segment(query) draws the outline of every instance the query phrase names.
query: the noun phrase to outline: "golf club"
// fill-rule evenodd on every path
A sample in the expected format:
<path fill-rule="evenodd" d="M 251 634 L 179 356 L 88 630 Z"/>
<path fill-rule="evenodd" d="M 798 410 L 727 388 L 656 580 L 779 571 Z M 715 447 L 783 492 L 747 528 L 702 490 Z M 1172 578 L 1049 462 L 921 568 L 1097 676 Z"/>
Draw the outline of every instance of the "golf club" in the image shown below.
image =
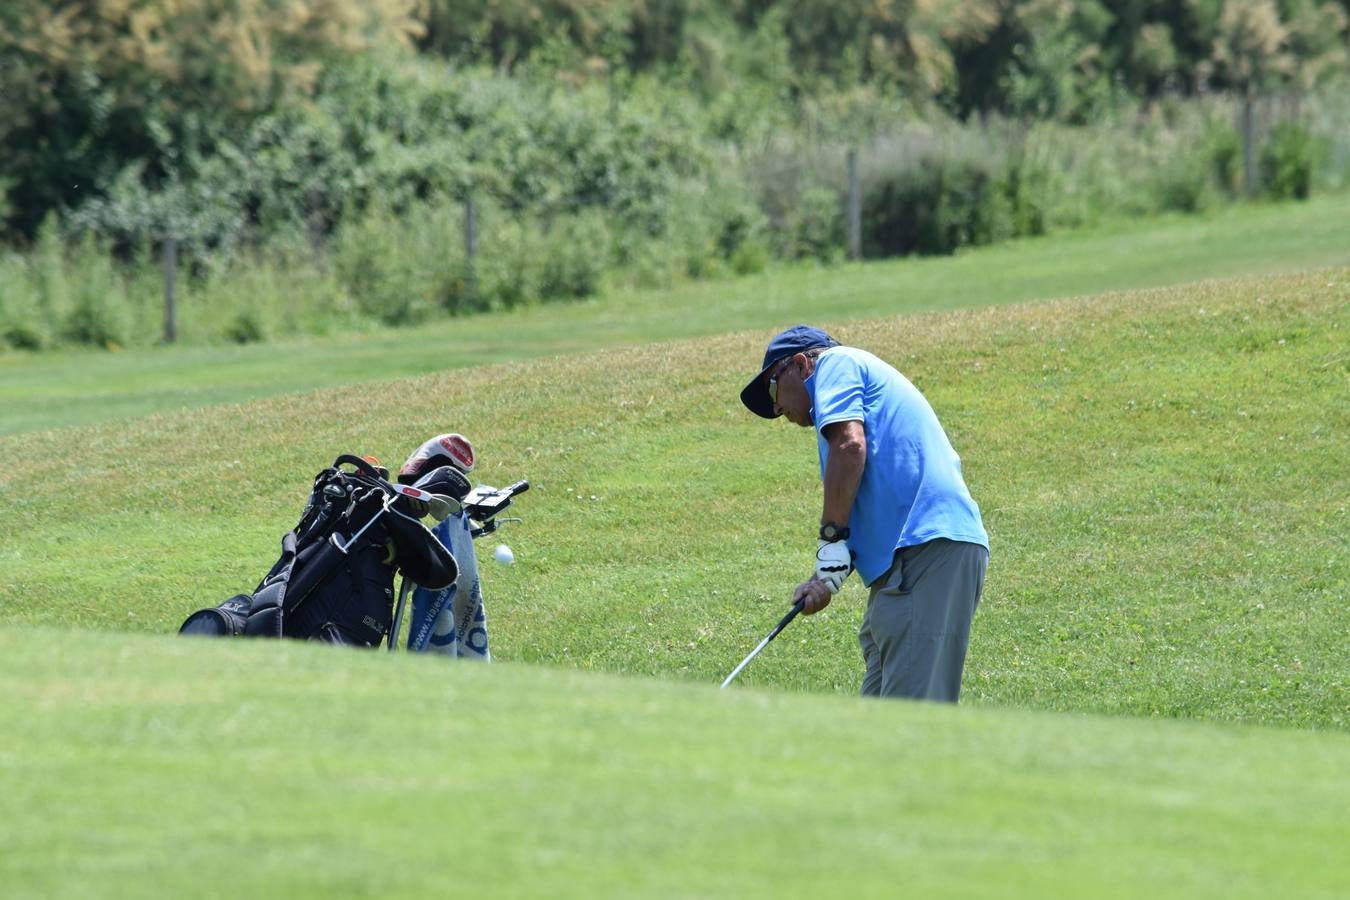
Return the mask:
<path fill-rule="evenodd" d="M 393 490 L 386 495 L 380 511 L 368 521 L 345 542 L 336 531 L 330 537 L 330 542 L 345 555 L 358 538 L 378 520 L 381 515 L 390 513 L 415 521 L 419 520 L 393 508 L 393 503 L 401 496 L 420 501 L 425 504 L 433 518 L 439 522 L 457 510 L 458 503 L 452 498 L 434 494 L 406 485 L 388 485 Z"/>
<path fill-rule="evenodd" d="M 727 687 L 740 671 L 782 631 L 803 608 L 804 601 L 798 600 L 774 628 L 729 675 L 721 685 L 723 689 Z"/>
<path fill-rule="evenodd" d="M 460 511 L 460 504 L 452 497 L 436 494 L 411 486 L 399 484 L 390 485 L 396 493 L 425 503 L 427 511 L 436 522 L 440 522 L 449 516 Z"/>
<path fill-rule="evenodd" d="M 502 488 L 481 484 L 467 493 L 462 499 L 426 492 L 416 487 L 392 485 L 396 494 L 426 502 L 433 518 L 439 521 L 450 515 L 462 512 L 479 525 L 468 530 L 471 540 L 493 533 L 502 523 L 522 520 L 515 517 L 499 517 L 500 513 L 512 505 L 513 498 L 529 489 L 529 482 L 522 479 Z M 451 592 L 438 591 L 420 617 L 420 625 L 415 622 L 409 626 L 407 649 L 413 652 L 425 651 L 432 637 L 434 628 L 446 604 L 451 601 Z M 405 577 L 398 598 L 388 648 L 392 652 L 402 627 L 402 620 L 408 592 L 417 587 Z M 456 622 L 456 633 L 463 632 L 464 625 Z M 465 615 L 472 613 L 472 608 L 465 608 Z M 388 511 L 401 515 L 397 510 L 390 510 L 385 504 Z"/>

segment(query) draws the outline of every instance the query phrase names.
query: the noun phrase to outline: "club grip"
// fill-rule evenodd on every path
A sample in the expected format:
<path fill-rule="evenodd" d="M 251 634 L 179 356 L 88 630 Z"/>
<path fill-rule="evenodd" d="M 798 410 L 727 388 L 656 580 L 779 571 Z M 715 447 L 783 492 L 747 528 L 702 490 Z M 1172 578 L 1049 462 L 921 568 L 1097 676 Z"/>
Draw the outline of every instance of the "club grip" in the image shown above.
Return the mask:
<path fill-rule="evenodd" d="M 338 455 L 332 467 L 337 468 L 344 464 L 350 464 L 363 474 L 375 480 L 386 493 L 390 493 L 394 490 L 391 484 L 365 459 L 349 454 Z"/>
<path fill-rule="evenodd" d="M 771 634 L 771 637 L 775 636 L 783 630 L 804 608 L 804 600 L 798 600 L 793 605 L 789 612 L 780 621 Z"/>

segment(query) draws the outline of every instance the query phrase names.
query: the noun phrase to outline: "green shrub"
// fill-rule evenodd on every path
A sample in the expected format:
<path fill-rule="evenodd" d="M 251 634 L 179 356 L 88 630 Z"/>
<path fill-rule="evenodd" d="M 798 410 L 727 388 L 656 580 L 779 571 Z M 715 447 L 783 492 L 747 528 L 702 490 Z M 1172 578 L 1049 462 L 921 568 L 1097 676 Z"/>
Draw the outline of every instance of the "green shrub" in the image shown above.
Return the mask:
<path fill-rule="evenodd" d="M 803 190 L 788 213 L 785 225 L 786 237 L 785 255 L 791 258 L 811 258 L 826 262 L 838 261 L 846 250 L 846 227 L 843 198 L 833 189 L 820 185 L 813 185 Z"/>
<path fill-rule="evenodd" d="M 1006 192 L 992 173 L 990 164 L 980 160 L 926 155 L 915 164 L 882 174 L 866 191 L 863 207 L 863 234 L 864 254 L 871 257 L 916 254 L 949 254 L 966 245 L 982 244 L 1012 236 L 1015 229 L 1013 210 Z"/>
<path fill-rule="evenodd" d="M 115 270 L 110 256 L 97 242 L 93 234 L 86 232 L 68 261 L 71 292 L 71 305 L 61 325 L 60 336 L 72 342 L 116 350 L 126 345 L 130 336 L 130 319 L 124 285 Z"/>
<path fill-rule="evenodd" d="M 394 272 L 397 268 L 398 239 L 390 234 L 397 231 L 397 223 L 387 210 L 371 209 L 362 216 L 348 214 L 338 234 L 335 262 L 341 283 L 363 313 L 388 321 L 406 320 L 406 298 L 395 293 L 391 298 L 387 292 Z"/>
<path fill-rule="evenodd" d="M 254 309 L 245 309 L 237 312 L 224 328 L 222 335 L 231 342 L 239 344 L 246 344 L 264 342 L 267 338 L 267 332 L 262 316 Z"/>
<path fill-rule="evenodd" d="M 1011 205 L 991 164 L 973 160 L 954 160 L 947 167 L 938 212 L 939 222 L 949 253 L 966 245 L 978 246 L 1009 239 L 1014 233 Z"/>
<path fill-rule="evenodd" d="M 127 301 L 128 325 L 128 346 L 144 346 L 152 344 L 162 335 L 164 308 L 164 274 L 161 260 L 153 243 L 147 239 L 134 247 L 117 265 Z M 180 286 L 190 283 L 190 275 L 180 278 Z"/>
<path fill-rule="evenodd" d="M 676 281 L 682 265 L 682 258 L 669 241 L 649 239 L 637 244 L 630 243 L 624 271 L 633 286 L 644 289 L 667 289 Z"/>
<path fill-rule="evenodd" d="M 371 319 L 361 314 L 332 267 L 324 264 L 302 238 L 274 245 L 268 252 L 241 254 L 228 262 L 219 261 L 191 278 L 179 280 L 179 340 L 185 342 L 211 342 L 252 343 L 283 335 L 306 334 L 325 334 L 357 327 Z"/>
<path fill-rule="evenodd" d="M 737 274 L 749 274 L 760 271 L 766 266 L 769 253 L 767 244 L 768 220 L 749 193 L 738 181 L 724 177 L 713 180 L 703 194 L 686 192 L 678 196 L 681 203 L 691 204 L 685 225 L 694 232 L 688 235 L 690 249 L 699 251 L 690 255 L 688 270 L 691 277 L 713 277 L 728 269 Z"/>
<path fill-rule="evenodd" d="M 1000 190 L 1006 202 L 1006 207 L 1009 217 L 1009 226 L 1013 236 L 1032 236 L 1044 234 L 1048 231 L 1044 181 L 1028 159 L 1019 155 L 1011 159 L 1005 167 L 1000 179 Z"/>
<path fill-rule="evenodd" d="M 0 177 L 0 230 L 2 230 L 3 224 L 9 220 L 15 211 L 9 195 L 13 188 L 17 183 L 17 179 L 13 178 Z"/>
<path fill-rule="evenodd" d="M 647 245 L 643 253 L 644 262 L 652 274 L 659 277 L 664 273 L 673 281 L 680 278 L 705 279 L 721 274 L 726 259 L 718 251 L 723 232 L 719 209 L 724 203 L 716 196 L 717 191 L 711 184 L 686 184 L 666 205 L 663 225 L 652 234 L 643 238 Z"/>
<path fill-rule="evenodd" d="M 762 218 L 757 211 L 747 205 L 730 208 L 712 210 L 716 251 L 720 258 L 729 260 L 744 246 L 755 239 L 762 225 Z"/>
<path fill-rule="evenodd" d="M 1317 142 L 1308 130 L 1296 124 L 1283 124 L 1275 127 L 1259 154 L 1258 165 L 1261 184 L 1266 195 L 1274 199 L 1307 199 L 1310 195 L 1316 166 Z"/>
<path fill-rule="evenodd" d="M 882 176 L 878 181 L 867 186 L 863 191 L 862 224 L 863 252 L 866 257 L 900 256 L 914 253 L 934 253 L 943 252 L 937 222 L 937 211 L 941 198 L 941 161 L 927 156 L 914 166 Z"/>
<path fill-rule="evenodd" d="M 362 314 L 390 326 L 418 324 L 439 308 L 454 312 L 464 311 L 469 299 L 455 290 L 462 276 L 463 256 L 462 207 L 444 200 L 437 203 L 414 203 L 400 215 L 382 203 L 373 206 L 363 214 L 346 216 L 337 241 L 335 262 L 340 282 Z"/>
<path fill-rule="evenodd" d="M 479 254 L 474 267 L 478 295 L 463 298 L 462 311 L 482 309 L 510 309 L 536 301 L 540 298 L 542 237 L 536 227 L 526 224 L 523 219 L 489 214 L 480 234 Z"/>
<path fill-rule="evenodd" d="M 757 240 L 742 242 L 732 254 L 729 260 L 731 270 L 737 275 L 746 275 L 760 273 L 768 266 L 770 251 L 763 242 Z"/>
<path fill-rule="evenodd" d="M 59 335 L 70 312 L 73 302 L 67 277 L 65 249 L 58 218 L 55 213 L 50 213 L 44 220 L 40 228 L 30 267 L 30 277 L 36 289 L 40 329 L 48 335 Z"/>
<path fill-rule="evenodd" d="M 1203 150 L 1204 156 L 1207 161 L 1214 183 L 1223 194 L 1230 198 L 1237 198 L 1242 193 L 1242 148 L 1240 134 L 1232 127 L 1223 126 L 1211 129 L 1206 138 Z"/>
<path fill-rule="evenodd" d="M 1209 205 L 1210 191 L 1210 174 L 1203 155 L 1197 154 L 1190 157 L 1183 156 L 1169 160 L 1158 169 L 1152 186 L 1158 210 L 1191 213 L 1200 212 Z"/>
<path fill-rule="evenodd" d="M 338 279 L 330 260 L 312 245 L 307 234 L 291 232 L 289 239 L 273 240 L 266 252 L 251 260 L 246 268 L 263 271 L 263 281 L 250 293 L 251 301 L 242 304 L 258 322 L 264 335 L 309 333 L 322 334 L 349 330 L 363 321 Z"/>
<path fill-rule="evenodd" d="M 23 350 L 42 350 L 51 343 L 50 333 L 44 327 L 37 291 L 29 276 L 28 267 L 22 257 L 12 254 L 0 255 L 0 345 Z"/>
<path fill-rule="evenodd" d="M 437 304 L 440 310 L 452 315 L 472 312 L 486 309 L 490 306 L 483 301 L 479 285 L 481 263 L 471 263 L 466 256 L 462 258 L 456 257 L 454 261 L 446 266 L 442 279 L 438 285 Z"/>
<path fill-rule="evenodd" d="M 610 238 L 603 215 L 594 210 L 575 216 L 565 217 L 554 222 L 542 239 L 542 257 L 540 261 L 539 288 L 541 299 L 567 299 L 590 297 L 599 290 L 601 280 L 610 263 Z"/>

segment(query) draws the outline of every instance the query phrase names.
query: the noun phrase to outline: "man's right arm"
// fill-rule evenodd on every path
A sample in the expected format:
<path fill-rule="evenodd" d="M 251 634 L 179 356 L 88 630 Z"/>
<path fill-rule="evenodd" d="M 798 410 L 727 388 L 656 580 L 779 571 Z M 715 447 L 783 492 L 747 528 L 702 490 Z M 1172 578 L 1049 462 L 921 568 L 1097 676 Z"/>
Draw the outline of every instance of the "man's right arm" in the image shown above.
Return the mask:
<path fill-rule="evenodd" d="M 849 520 L 866 463 L 867 445 L 865 430 L 862 421 L 851 420 L 832 423 L 824 427 L 823 432 L 828 447 L 823 482 L 824 495 L 821 524 L 831 521 L 844 526 Z"/>

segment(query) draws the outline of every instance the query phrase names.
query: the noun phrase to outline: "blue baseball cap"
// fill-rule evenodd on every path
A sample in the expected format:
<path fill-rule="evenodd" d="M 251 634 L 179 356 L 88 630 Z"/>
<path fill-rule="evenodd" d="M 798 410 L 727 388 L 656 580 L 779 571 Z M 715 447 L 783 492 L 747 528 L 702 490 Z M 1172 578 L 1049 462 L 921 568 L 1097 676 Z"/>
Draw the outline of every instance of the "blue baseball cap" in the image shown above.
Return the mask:
<path fill-rule="evenodd" d="M 769 396 L 767 383 L 764 376 L 774 365 L 795 354 L 817 348 L 839 346 L 838 342 L 825 332 L 817 328 L 799 324 L 780 333 L 771 340 L 765 353 L 761 370 L 743 389 L 740 396 L 743 403 L 752 413 L 767 419 L 775 418 L 774 405 Z"/>

